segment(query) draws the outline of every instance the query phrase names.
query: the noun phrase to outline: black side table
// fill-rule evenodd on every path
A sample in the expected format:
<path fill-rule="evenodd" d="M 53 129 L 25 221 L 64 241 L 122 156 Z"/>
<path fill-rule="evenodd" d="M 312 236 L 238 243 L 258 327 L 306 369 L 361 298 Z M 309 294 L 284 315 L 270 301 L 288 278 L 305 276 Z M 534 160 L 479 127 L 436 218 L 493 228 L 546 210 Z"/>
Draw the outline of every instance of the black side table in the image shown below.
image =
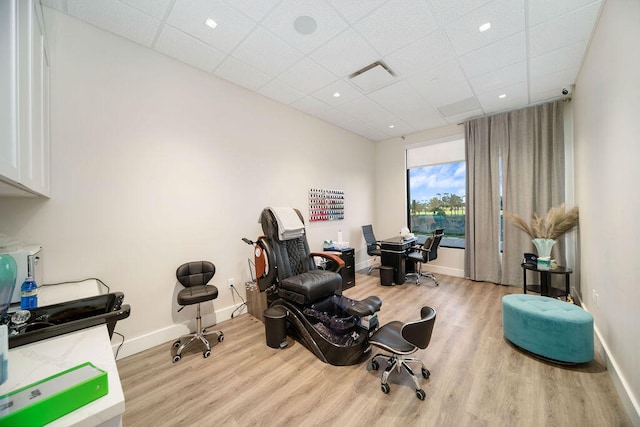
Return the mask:
<path fill-rule="evenodd" d="M 563 266 L 558 266 L 557 268 L 545 270 L 538 269 L 536 264 L 529 264 L 523 263 L 521 265 L 523 272 L 523 288 L 525 295 L 528 291 L 538 293 L 543 296 L 554 297 L 564 296 L 566 299 L 570 293 L 570 275 L 573 271 L 571 269 Z M 565 289 L 561 289 L 551 286 L 551 274 L 563 274 L 565 277 Z M 537 272 L 539 273 L 540 281 L 539 285 L 535 284 L 527 285 L 527 270 Z"/>

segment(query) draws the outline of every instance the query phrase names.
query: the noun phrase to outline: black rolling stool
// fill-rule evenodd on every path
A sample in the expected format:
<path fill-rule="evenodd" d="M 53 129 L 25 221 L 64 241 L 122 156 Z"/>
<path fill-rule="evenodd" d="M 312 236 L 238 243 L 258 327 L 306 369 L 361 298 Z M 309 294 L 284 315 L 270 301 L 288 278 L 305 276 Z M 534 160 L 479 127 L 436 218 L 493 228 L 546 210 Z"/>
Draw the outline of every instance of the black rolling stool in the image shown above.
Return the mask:
<path fill-rule="evenodd" d="M 182 306 L 179 311 L 188 305 L 197 304 L 196 321 L 196 331 L 192 334 L 184 335 L 173 343 L 173 348 L 178 349 L 172 359 L 174 363 L 180 360 L 182 351 L 194 341 L 199 340 L 204 344 L 205 348 L 203 352 L 204 358 L 208 358 L 211 354 L 209 341 L 205 337 L 211 334 L 217 334 L 218 341 L 222 342 L 224 338 L 224 334 L 220 331 L 216 330 L 212 331 L 206 331 L 207 328 L 202 328 L 201 322 L 200 303 L 216 299 L 218 295 L 218 290 L 215 286 L 206 284 L 211 280 L 215 273 L 215 265 L 207 261 L 199 261 L 186 263 L 177 268 L 176 275 L 177 279 L 185 288 L 178 293 L 177 300 L 178 304 Z M 181 345 L 182 339 L 190 338 L 190 339 Z"/>

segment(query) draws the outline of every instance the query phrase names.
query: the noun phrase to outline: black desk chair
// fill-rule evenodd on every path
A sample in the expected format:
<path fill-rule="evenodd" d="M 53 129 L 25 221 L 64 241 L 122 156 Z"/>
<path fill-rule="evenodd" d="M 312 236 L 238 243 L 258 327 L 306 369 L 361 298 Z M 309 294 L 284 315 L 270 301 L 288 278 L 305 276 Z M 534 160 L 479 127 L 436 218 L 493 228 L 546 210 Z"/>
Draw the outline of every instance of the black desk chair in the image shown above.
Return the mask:
<path fill-rule="evenodd" d="M 173 348 L 178 349 L 172 359 L 173 363 L 180 361 L 183 350 L 196 340 L 200 340 L 204 346 L 203 357 L 207 358 L 211 355 L 210 348 L 210 344 L 206 336 L 216 333 L 218 342 L 222 342 L 224 338 L 223 332 L 217 330 L 209 331 L 202 327 L 201 320 L 200 303 L 216 299 L 218 295 L 218 290 L 215 286 L 206 284 L 211 280 L 215 273 L 215 265 L 207 261 L 198 261 L 186 263 L 177 268 L 176 275 L 177 279 L 185 288 L 178 293 L 177 300 L 178 304 L 182 306 L 179 310 L 183 310 L 184 306 L 196 304 L 196 331 L 192 334 L 184 335 L 173 343 Z M 187 341 L 182 344 L 182 339 L 191 338 Z"/>
<path fill-rule="evenodd" d="M 421 309 L 421 320 L 404 323 L 397 321 L 393 321 L 378 329 L 369 340 L 369 343 L 393 354 L 389 355 L 379 353 L 372 357 L 371 368 L 377 371 L 380 366 L 377 358 L 386 358 L 387 366 L 381 377 L 381 389 L 383 393 L 388 394 L 390 390 L 387 378 L 395 368 L 399 373 L 402 367 L 412 377 L 415 387 L 416 395 L 420 400 L 424 400 L 426 395 L 422 388 L 419 380 L 407 363 L 420 363 L 422 377 L 427 380 L 430 376 L 430 372 L 420 359 L 405 356 L 415 353 L 419 349 L 424 349 L 429 345 L 436 317 L 436 312 L 433 308 L 426 306 Z"/>
<path fill-rule="evenodd" d="M 363 225 L 362 228 L 363 235 L 367 245 L 367 255 L 375 257 L 381 257 L 381 248 L 380 243 L 375 237 L 373 230 L 372 225 Z M 378 268 L 380 266 L 374 267 L 375 261 L 369 268 L 367 274 L 370 274 L 374 268 Z"/>
<path fill-rule="evenodd" d="M 422 272 L 421 269 L 423 263 L 427 263 L 436 259 L 437 257 L 437 251 L 444 233 L 444 229 L 436 229 L 433 233 L 433 235 L 427 238 L 421 247 L 418 247 L 409 252 L 406 256 L 408 261 L 414 262 L 416 265 L 415 272 L 406 274 L 408 276 L 416 276 L 416 285 L 420 285 L 419 281 L 420 277 L 426 277 L 432 279 L 438 287 L 439 283 L 437 279 L 431 272 Z"/>

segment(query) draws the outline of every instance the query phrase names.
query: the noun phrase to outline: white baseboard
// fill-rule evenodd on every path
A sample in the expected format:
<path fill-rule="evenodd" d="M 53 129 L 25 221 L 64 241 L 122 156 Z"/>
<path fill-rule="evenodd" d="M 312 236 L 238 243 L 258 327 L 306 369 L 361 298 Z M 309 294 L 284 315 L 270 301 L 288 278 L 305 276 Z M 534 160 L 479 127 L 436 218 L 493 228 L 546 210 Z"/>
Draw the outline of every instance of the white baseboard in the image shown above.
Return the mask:
<path fill-rule="evenodd" d="M 117 359 L 123 358 L 143 351 L 153 347 L 159 345 L 175 340 L 179 337 L 189 333 L 195 329 L 195 318 L 183 323 L 177 324 L 131 339 L 125 339 L 123 344 L 119 336 L 114 335 L 112 339 L 112 347 L 115 354 L 118 351 Z M 233 305 L 202 316 L 202 324 L 206 326 L 214 325 L 223 321 L 230 319 L 231 315 L 238 306 Z M 243 310 L 239 310 L 236 314 L 246 313 L 246 306 Z M 167 358 L 171 349 L 167 346 Z M 122 347 L 118 350 L 118 348 L 122 343 Z"/>
<path fill-rule="evenodd" d="M 633 394 L 625 378 L 621 373 L 618 365 L 614 357 L 612 357 L 609 347 L 599 331 L 598 325 L 594 323 L 595 350 L 601 357 L 604 362 L 610 377 L 633 426 L 640 426 L 640 405 L 637 398 Z M 580 298 L 575 297 L 581 307 L 589 312 Z M 573 288 L 573 296 L 578 294 Z"/>

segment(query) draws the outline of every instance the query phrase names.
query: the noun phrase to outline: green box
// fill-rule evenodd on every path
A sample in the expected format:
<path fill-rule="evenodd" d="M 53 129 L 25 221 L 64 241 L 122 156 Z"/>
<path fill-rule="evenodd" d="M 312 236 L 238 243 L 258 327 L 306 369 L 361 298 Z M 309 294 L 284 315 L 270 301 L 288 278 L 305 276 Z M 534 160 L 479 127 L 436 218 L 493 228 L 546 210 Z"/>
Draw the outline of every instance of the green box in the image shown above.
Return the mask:
<path fill-rule="evenodd" d="M 0 426 L 41 426 L 65 415 L 109 393 L 108 388 L 107 372 L 102 370 L 87 362 L 14 391 L 0 397 Z"/>

